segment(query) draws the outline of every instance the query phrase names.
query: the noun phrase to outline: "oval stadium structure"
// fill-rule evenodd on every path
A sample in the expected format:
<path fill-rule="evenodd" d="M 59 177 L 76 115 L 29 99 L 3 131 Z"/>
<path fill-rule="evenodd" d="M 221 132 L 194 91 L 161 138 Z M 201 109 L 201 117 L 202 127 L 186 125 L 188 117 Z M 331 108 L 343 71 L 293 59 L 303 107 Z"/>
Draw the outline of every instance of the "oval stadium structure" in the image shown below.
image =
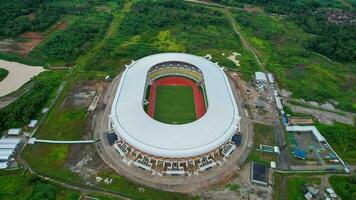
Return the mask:
<path fill-rule="evenodd" d="M 162 53 L 148 56 L 133 62 L 127 66 L 123 73 L 112 105 L 110 117 L 110 126 L 116 134 L 118 139 L 113 145 L 126 162 L 148 171 L 154 171 L 156 167 L 161 169 L 159 173 L 172 175 L 181 173 L 186 174 L 190 170 L 188 165 L 197 166 L 194 170 L 201 171 L 220 164 L 216 158 L 220 156 L 226 158 L 236 148 L 232 139 L 239 129 L 240 117 L 233 93 L 228 79 L 223 70 L 219 65 L 199 56 L 181 53 Z"/>

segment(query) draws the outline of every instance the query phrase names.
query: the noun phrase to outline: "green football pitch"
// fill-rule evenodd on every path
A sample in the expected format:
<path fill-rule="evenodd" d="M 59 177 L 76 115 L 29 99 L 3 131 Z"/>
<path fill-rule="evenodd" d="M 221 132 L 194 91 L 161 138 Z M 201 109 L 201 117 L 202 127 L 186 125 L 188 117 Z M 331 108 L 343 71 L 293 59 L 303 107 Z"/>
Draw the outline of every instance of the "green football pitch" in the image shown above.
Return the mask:
<path fill-rule="evenodd" d="M 155 108 L 154 114 L 154 118 L 159 121 L 170 124 L 182 124 L 191 122 L 195 121 L 196 117 L 194 100 L 193 89 L 189 86 L 158 86 L 156 93 Z"/>

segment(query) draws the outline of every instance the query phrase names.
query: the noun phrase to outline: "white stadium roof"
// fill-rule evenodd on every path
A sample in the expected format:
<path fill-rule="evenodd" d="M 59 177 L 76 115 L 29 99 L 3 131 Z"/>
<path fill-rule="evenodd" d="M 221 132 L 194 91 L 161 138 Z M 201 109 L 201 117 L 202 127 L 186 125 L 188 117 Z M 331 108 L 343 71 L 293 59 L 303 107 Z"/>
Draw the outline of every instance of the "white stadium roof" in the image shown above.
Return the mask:
<path fill-rule="evenodd" d="M 146 153 L 156 156 L 174 158 L 183 158 L 192 157 L 204 154 L 213 150 L 219 147 L 231 138 L 235 132 L 240 119 L 237 106 L 228 80 L 222 69 L 216 64 L 201 57 L 188 54 L 178 53 L 163 53 L 145 57 L 133 63 L 123 72 L 112 107 L 111 114 L 111 121 L 114 129 L 118 136 L 135 148 Z M 205 114 L 199 119 L 191 123 L 176 125 L 163 123 L 155 120 L 146 114 L 143 108 L 142 103 L 144 97 L 147 73 L 151 67 L 161 63 L 170 61 L 185 62 L 193 65 L 197 67 L 201 70 L 204 77 L 207 100 L 209 105 Z"/>

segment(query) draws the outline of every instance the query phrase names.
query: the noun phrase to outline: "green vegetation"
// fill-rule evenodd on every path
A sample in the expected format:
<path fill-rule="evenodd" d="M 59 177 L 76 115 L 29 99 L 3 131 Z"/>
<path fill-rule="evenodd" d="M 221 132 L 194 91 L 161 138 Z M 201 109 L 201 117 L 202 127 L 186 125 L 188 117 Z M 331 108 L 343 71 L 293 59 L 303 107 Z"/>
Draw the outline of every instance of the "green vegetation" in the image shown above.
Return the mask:
<path fill-rule="evenodd" d="M 6 78 L 9 72 L 8 71 L 8 70 L 1 68 L 0 69 L 0 81 L 1 81 Z"/>
<path fill-rule="evenodd" d="M 350 125 L 344 124 L 335 121 L 333 125 L 327 125 L 319 123 L 316 124 L 316 125 L 318 129 L 327 140 L 329 143 L 342 159 L 352 164 L 356 163 L 356 157 L 355 159 L 356 152 L 356 148 L 354 142 L 355 140 L 356 142 L 356 131 L 355 127 Z"/>
<path fill-rule="evenodd" d="M 272 153 L 262 152 L 258 150 L 261 147 L 258 145 L 262 144 L 266 145 L 275 146 L 276 144 L 276 140 L 274 132 L 274 127 L 270 125 L 266 125 L 257 123 L 254 123 L 253 126 L 254 131 L 253 142 L 253 150 L 250 154 L 248 159 L 251 161 L 262 163 L 267 165 L 268 166 L 270 165 L 270 161 L 276 161 L 277 157 L 276 154 Z"/>
<path fill-rule="evenodd" d="M 22 33 L 29 31 L 45 31 L 63 16 L 66 15 L 84 15 L 91 12 L 95 12 L 97 6 L 109 3 L 101 0 L 96 1 L 80 0 L 71 1 L 67 0 L 48 0 L 28 1 L 15 0 L 11 1 L 2 1 L 0 5 L 0 12 L 2 13 L 0 17 L 0 23 L 2 24 L 2 28 L 0 30 L 0 39 L 8 37 L 15 37 Z M 120 4 L 122 0 L 112 0 L 110 5 Z"/>
<path fill-rule="evenodd" d="M 103 44 L 100 44 L 100 51 L 95 50 L 96 53 L 84 60 L 79 65 L 88 70 L 94 70 L 115 71 L 121 68 L 132 60 L 136 60 L 142 57 L 152 54 L 162 52 L 186 52 L 201 55 L 211 54 L 214 60 L 225 66 L 235 69 L 237 68 L 233 62 L 226 58 L 232 52 L 242 53 L 241 60 L 241 70 L 248 69 L 243 71 L 244 75 L 249 78 L 254 70 L 258 68 L 250 54 L 243 48 L 223 13 L 215 10 L 178 1 L 163 1 L 145 1 L 135 2 L 133 5 L 125 6 L 123 10 L 127 12 L 124 16 L 118 15 L 116 22 L 120 25 L 109 30 L 110 37 L 105 40 Z M 222 53 L 226 54 L 223 57 Z"/>
<path fill-rule="evenodd" d="M 92 197 L 102 200 L 122 200 L 121 198 L 108 196 L 103 195 L 94 193 L 87 195 L 89 198 Z"/>
<path fill-rule="evenodd" d="M 308 41 L 306 45 L 307 49 L 317 52 L 324 55 L 333 60 L 345 63 L 350 62 L 356 63 L 356 51 L 354 47 L 356 46 L 356 38 L 355 34 L 353 34 L 356 30 L 356 25 L 342 24 L 336 24 L 327 22 L 328 12 L 326 11 L 318 11 L 317 16 L 313 13 L 307 13 L 301 16 L 299 15 L 294 15 L 290 18 L 303 28 L 304 31 L 311 34 L 317 35 L 317 37 L 313 37 Z"/>
<path fill-rule="evenodd" d="M 44 30 L 54 23 L 60 16 L 60 10 L 52 4 L 46 3 L 42 1 L 27 1 L 16 0 L 12 1 L 2 1 L 0 5 L 0 12 L 2 13 L 0 19 L 0 23 L 2 24 L 2 28 L 0 30 L 0 39 L 7 37 L 13 37 L 24 32 L 29 31 L 39 31 Z"/>
<path fill-rule="evenodd" d="M 354 33 L 356 30 L 356 25 L 348 21 L 340 24 L 329 22 L 328 19 L 329 13 L 333 10 L 343 9 L 344 13 L 355 11 L 355 4 L 353 5 L 336 0 L 312 0 L 314 1 L 306 0 L 294 0 L 290 1 L 276 0 L 261 1 L 247 0 L 242 0 L 242 2 L 256 4 L 264 7 L 265 11 L 274 13 L 287 15 L 288 18 L 295 22 L 303 28 L 305 32 L 313 34 L 316 36 L 311 38 L 305 42 L 307 49 L 320 53 L 334 60 L 341 62 L 351 62 L 355 63 L 356 59 L 356 51 L 354 47 L 356 44 L 356 38 Z M 224 3 L 231 2 L 227 0 L 220 0 Z"/>
<path fill-rule="evenodd" d="M 41 199 L 52 200 L 77 200 L 80 195 L 78 192 L 66 189 L 63 188 L 33 176 L 27 172 L 20 170 L 13 170 L 11 171 L 2 171 L 0 174 L 0 195 L 1 199 L 6 200 L 37 200 Z"/>
<path fill-rule="evenodd" d="M 196 118 L 194 98 L 192 87 L 188 86 L 158 86 L 157 89 L 155 106 L 154 117 L 157 120 L 165 123 L 174 124 L 182 124 L 191 122 L 195 120 Z"/>
<path fill-rule="evenodd" d="M 6 107 L 0 110 L 0 131 L 10 128 L 17 127 L 21 127 L 28 123 L 31 119 L 38 118 L 42 110 L 49 100 L 53 98 L 57 89 L 63 80 L 66 72 L 62 71 L 52 72 L 54 71 L 48 71 L 42 73 L 33 79 L 34 84 L 33 88 L 18 99 Z"/>
<path fill-rule="evenodd" d="M 75 72 L 68 81 L 65 88 L 58 101 L 36 133 L 35 137 L 38 138 L 60 140 L 76 140 L 80 139 L 88 133 L 87 128 L 88 119 L 86 118 L 87 108 L 84 104 L 73 104 L 76 92 L 80 91 L 81 86 L 86 86 L 92 81 L 104 80 L 105 73 L 93 72 Z M 22 156 L 37 172 L 64 181 L 72 182 L 75 184 L 82 184 L 83 180 L 80 175 L 71 171 L 66 165 L 73 159 L 71 154 L 75 145 L 59 144 L 54 145 L 46 144 L 28 145 L 22 155 Z M 100 171 L 98 176 L 105 177 L 113 177 L 113 183 L 108 185 L 102 182 L 95 186 L 112 190 L 121 193 L 134 199 L 191 199 L 186 195 L 158 190 L 133 183 L 110 170 Z M 143 188 L 145 192 L 140 192 L 137 188 Z M 96 183 L 94 175 L 91 180 Z"/>
<path fill-rule="evenodd" d="M 236 20 L 241 26 L 241 31 L 243 34 L 256 50 L 260 58 L 268 70 L 273 72 L 277 77 L 279 86 L 285 88 L 293 93 L 292 97 L 320 102 L 324 102 L 332 99 L 339 102 L 338 107 L 345 110 L 352 111 L 356 111 L 356 86 L 353 82 L 355 75 L 352 68 L 353 64 L 346 65 L 333 63 L 322 57 L 311 53 L 304 48 L 304 44 L 311 36 L 307 34 L 299 27 L 295 24 L 282 18 L 270 16 L 262 13 L 235 12 Z"/>
<path fill-rule="evenodd" d="M 329 181 L 332 186 L 332 187 L 340 198 L 343 200 L 356 199 L 356 176 L 331 176 L 330 178 L 329 176 Z"/>
<path fill-rule="evenodd" d="M 305 176 L 289 176 L 287 181 L 287 185 L 286 189 L 287 193 L 287 200 L 303 200 L 305 199 L 304 194 L 305 194 L 304 190 L 306 185 L 309 184 L 313 184 L 320 185 L 321 181 L 320 178 L 313 178 Z"/>
<path fill-rule="evenodd" d="M 239 185 L 235 183 L 232 183 L 225 186 L 231 191 L 236 192 L 239 188 L 240 186 Z"/>
<path fill-rule="evenodd" d="M 283 175 L 283 174 L 276 172 L 274 173 L 273 174 L 273 200 L 280 200 L 280 196 L 282 191 L 281 192 L 281 187 L 283 186 L 281 186 Z"/>
<path fill-rule="evenodd" d="M 104 171 L 99 174 L 100 177 L 108 177 L 113 178 L 112 184 L 106 184 L 103 182 L 100 183 L 99 186 L 107 189 L 118 191 L 123 194 L 134 199 L 167 200 L 173 199 L 186 200 L 190 199 L 191 200 L 196 200 L 200 199 L 198 197 L 194 197 L 184 194 L 164 191 L 155 189 L 140 185 L 134 183 L 129 181 L 125 178 L 121 176 L 117 175 L 117 173 L 110 170 L 106 170 L 108 171 Z"/>
<path fill-rule="evenodd" d="M 185 52 L 200 55 L 212 54 L 213 61 L 229 68 L 238 70 L 246 81 L 250 79 L 254 71 L 261 70 L 249 52 L 242 45 L 222 9 L 203 6 L 176 0 L 138 1 L 102 1 L 80 0 L 70 1 L 54 0 L 24 1 L 15 0 L 4 2 L 0 6 L 0 21 L 3 27 L 0 31 L 0 39 L 7 37 L 15 37 L 26 31 L 40 31 L 47 34 L 56 21 L 67 19 L 68 27 L 51 34 L 25 58 L 7 53 L 1 53 L 0 58 L 28 63 L 37 63 L 61 66 L 67 64 L 75 67 L 59 100 L 39 128 L 36 137 L 48 139 L 71 140 L 80 139 L 89 132 L 86 106 L 71 103 L 77 85 L 100 80 L 108 74 L 115 74 L 132 60 L 136 60 L 150 54 L 162 52 Z M 218 1 L 242 8 L 242 3 L 256 4 L 263 7 L 265 11 L 289 15 L 286 17 L 264 14 L 262 10 L 256 13 L 238 12 L 233 13 L 238 23 L 242 34 L 253 47 L 266 68 L 276 74 L 280 86 L 293 92 L 293 97 L 322 102 L 332 99 L 339 102 L 338 107 L 350 111 L 356 112 L 355 55 L 355 45 L 354 26 L 344 25 L 340 26 L 325 23 L 326 12 L 320 12 L 320 15 L 310 16 L 317 9 L 330 6 L 345 8 L 334 0 L 323 1 L 319 0 L 265 1 L 243 0 L 239 1 L 222 0 Z M 0 130 L 12 127 L 21 127 L 33 118 L 38 118 L 40 110 L 54 97 L 56 89 L 65 78 L 66 71 L 51 71 L 43 73 L 34 79 L 34 88 L 7 107 L 0 110 Z M 61 180 L 82 183 L 82 177 L 70 171 L 67 165 L 70 161 L 73 145 L 52 145 L 38 144 L 27 147 L 22 155 L 36 171 Z M 37 199 L 78 199 L 77 193 L 68 191 L 64 192 L 49 183 L 18 175 L 5 179 L 9 175 L 0 176 L 0 196 L 6 199 L 26 199 L 30 197 Z M 113 177 L 113 184 L 96 183 L 101 187 L 119 192 L 134 198 L 157 199 L 190 199 L 186 195 L 157 190 L 133 183 L 111 171 L 99 173 L 103 177 Z M 352 141 L 355 141 L 353 127 L 340 124 L 329 126 L 317 124 L 318 127 L 338 153 L 349 162 L 354 162 Z M 259 144 L 275 145 L 274 127 L 254 123 L 254 149 L 248 160 L 266 163 L 276 159 L 275 155 L 256 151 Z M 163 111 L 175 115 L 180 109 L 181 102 L 192 108 L 188 113 L 189 117 L 178 114 L 179 120 L 168 118 L 169 123 L 186 118 L 195 119 L 193 98 L 190 91 L 187 96 L 181 94 L 172 99 L 163 97 Z M 306 183 L 320 182 L 318 178 L 292 177 L 288 182 L 288 199 L 300 199 L 300 187 Z M 242 54 L 239 68 L 226 57 L 234 51 Z M 336 190 L 346 190 L 353 194 L 354 179 Z M 347 64 L 336 64 L 310 51 L 318 52 L 331 58 Z M 229 184 L 229 190 L 236 190 L 239 185 Z M 184 90 L 173 92 L 179 95 Z"/>
<path fill-rule="evenodd" d="M 3 60 L 17 62 L 29 65 L 38 66 L 43 65 L 43 63 L 41 61 L 35 60 L 32 59 L 27 57 L 23 57 L 19 55 L 12 53 L 0 53 L 0 59 Z"/>
<path fill-rule="evenodd" d="M 80 107 L 67 107 L 63 108 L 57 107 L 52 111 L 50 112 L 43 125 L 38 129 L 36 137 L 45 139 L 72 140 L 79 140 L 86 132 L 86 126 L 87 120 L 85 116 L 86 112 L 86 108 Z M 59 178 L 64 178 L 68 180 L 79 180 L 78 174 L 73 174 L 69 169 L 64 167 L 65 163 L 68 161 L 70 150 L 70 145 L 64 144 L 58 144 L 54 145 L 48 144 L 35 144 L 37 145 L 28 146 L 22 155 L 31 165 L 33 167 L 40 172 Z"/>
<path fill-rule="evenodd" d="M 70 63 L 75 61 L 78 56 L 92 47 L 93 43 L 99 39 L 103 36 L 108 25 L 112 17 L 107 13 L 101 13 L 99 14 L 95 14 L 83 16 L 75 20 L 67 29 L 58 31 L 51 36 L 48 40 L 40 45 L 32 51 L 31 50 L 30 56 L 36 59 L 42 60 L 46 62 L 53 63 Z"/>
<path fill-rule="evenodd" d="M 73 102 L 75 97 L 76 87 L 79 87 L 84 84 L 88 84 L 90 80 L 94 80 L 103 79 L 104 75 L 99 73 L 75 73 L 70 78 L 63 92 L 53 108 L 37 131 L 35 137 L 38 138 L 58 140 L 77 140 L 87 133 L 87 120 L 86 116 L 87 108 L 84 104 L 74 105 Z M 71 145 L 61 144 L 54 145 L 46 144 L 38 144 L 36 145 L 28 146 L 22 155 L 27 160 L 29 164 L 41 173 L 47 174 L 54 177 L 63 179 L 79 181 L 80 179 L 77 174 L 73 174 L 68 168 L 64 167 L 65 163 L 68 161 Z"/>

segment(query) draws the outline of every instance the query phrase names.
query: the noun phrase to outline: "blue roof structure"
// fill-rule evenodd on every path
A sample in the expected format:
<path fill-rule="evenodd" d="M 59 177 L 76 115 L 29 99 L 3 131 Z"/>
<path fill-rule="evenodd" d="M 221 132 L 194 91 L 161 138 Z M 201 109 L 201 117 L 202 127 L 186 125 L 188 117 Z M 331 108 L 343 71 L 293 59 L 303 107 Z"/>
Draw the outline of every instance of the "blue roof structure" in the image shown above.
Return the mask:
<path fill-rule="evenodd" d="M 306 159 L 306 152 L 302 150 L 297 148 L 293 148 L 292 151 L 293 156 L 304 160 Z"/>
<path fill-rule="evenodd" d="M 242 135 L 238 135 L 236 134 L 232 137 L 232 141 L 237 145 L 240 145 L 242 140 Z"/>

